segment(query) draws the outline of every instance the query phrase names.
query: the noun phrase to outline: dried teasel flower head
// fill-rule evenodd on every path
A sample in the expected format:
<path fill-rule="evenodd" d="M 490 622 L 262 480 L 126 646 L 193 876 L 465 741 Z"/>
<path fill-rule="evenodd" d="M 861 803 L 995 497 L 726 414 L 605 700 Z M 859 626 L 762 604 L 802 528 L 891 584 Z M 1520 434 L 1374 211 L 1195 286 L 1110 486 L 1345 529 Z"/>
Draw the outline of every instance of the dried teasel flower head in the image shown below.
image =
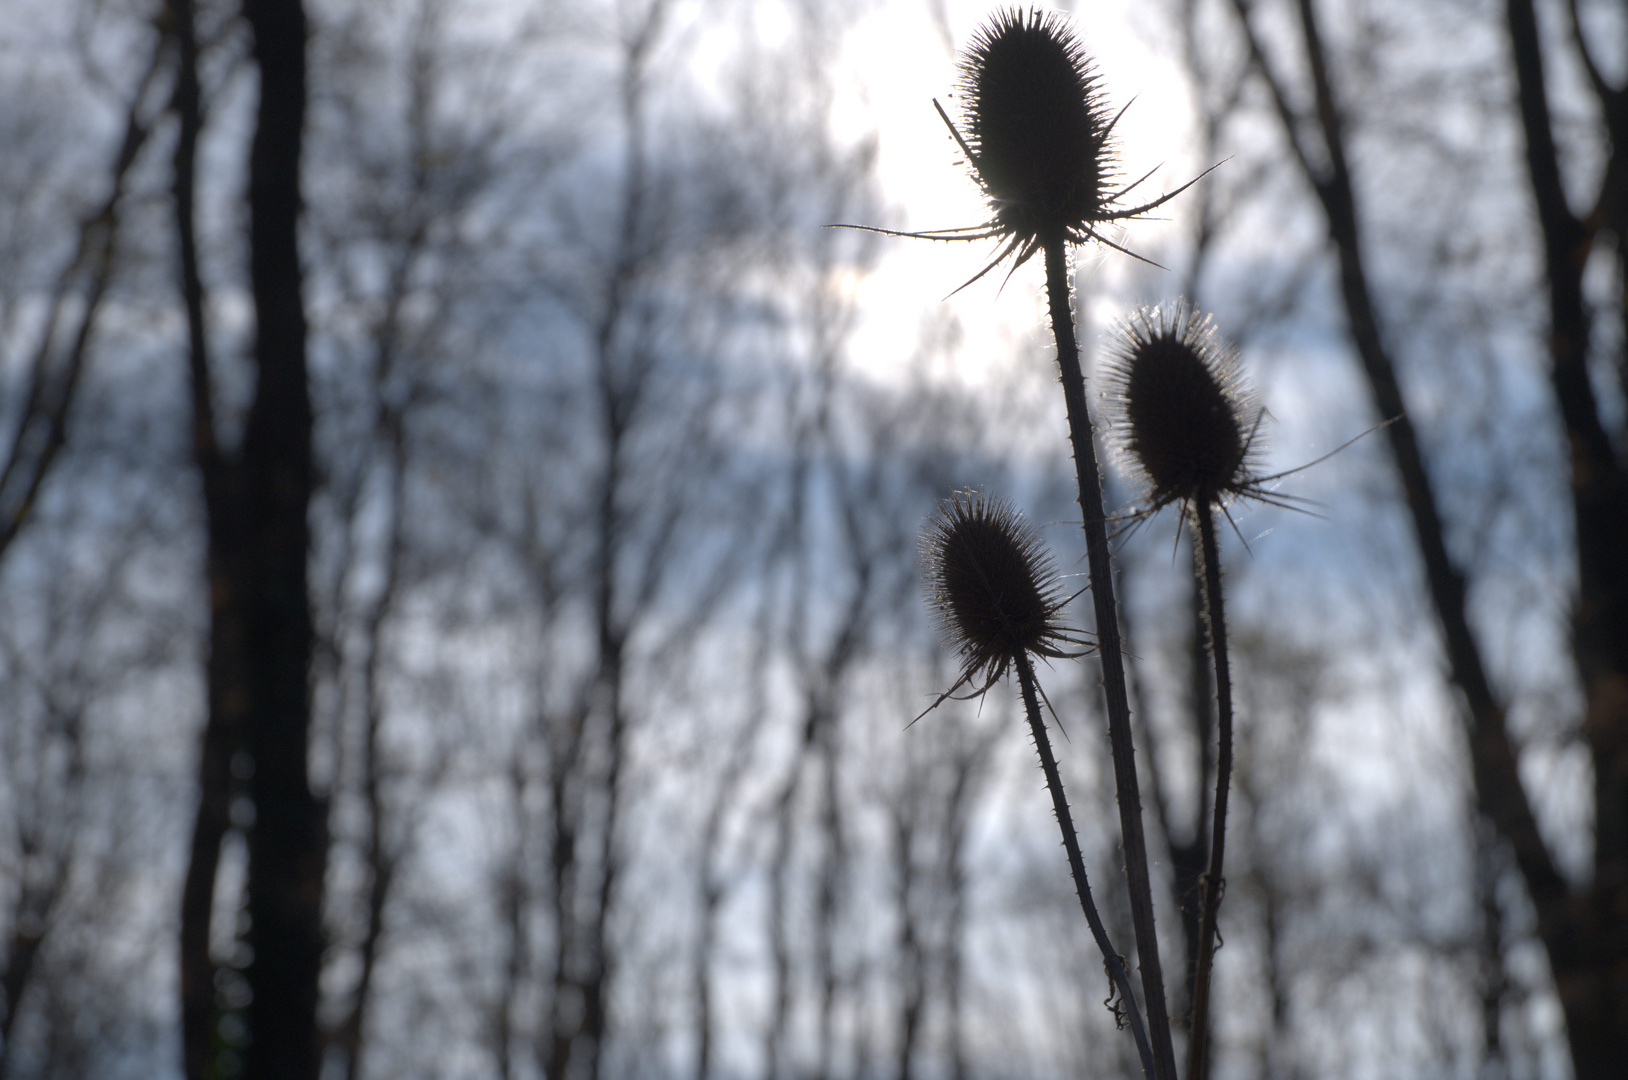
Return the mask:
<path fill-rule="evenodd" d="M 1014 270 L 1048 244 L 1096 241 L 1141 259 L 1103 234 L 1102 226 L 1138 217 L 1166 203 L 1197 182 L 1198 177 L 1159 197 L 1132 207 L 1122 200 L 1151 174 L 1114 188 L 1117 169 L 1111 134 L 1119 116 L 1110 113 L 1090 61 L 1070 21 L 1063 14 L 1010 8 L 1000 11 L 975 34 L 960 62 L 959 90 L 964 100 L 965 136 L 935 99 L 935 107 L 965 156 L 993 211 L 991 219 L 973 226 L 906 232 L 861 225 L 840 226 L 891 235 L 940 240 L 995 240 L 998 246 L 991 260 L 961 288 L 974 283 L 1012 255 Z"/>
<path fill-rule="evenodd" d="M 974 695 L 982 693 L 998 682 L 1022 654 L 1059 659 L 1079 654 L 1064 647 L 1083 644 L 1060 621 L 1066 601 L 1051 557 L 1026 519 L 1005 501 L 976 490 L 964 490 L 944 501 L 925 529 L 920 544 L 927 602 L 935 613 L 944 638 L 964 659 L 959 679 L 934 706 L 966 684 L 975 684 Z"/>
<path fill-rule="evenodd" d="M 1183 302 L 1167 308 L 1140 308 L 1113 331 L 1103 382 L 1111 407 L 1113 431 L 1128 462 L 1143 482 L 1150 512 L 1169 504 L 1221 503 L 1238 494 L 1258 494 L 1260 478 L 1251 467 L 1257 451 L 1256 434 L 1261 415 L 1240 373 L 1237 350 L 1218 333 L 1212 321 Z"/>
<path fill-rule="evenodd" d="M 997 222 L 1012 236 L 1031 243 L 1048 232 L 1062 232 L 1079 241 L 1094 235 L 1093 225 L 1115 217 L 1108 181 L 1114 171 L 1110 134 L 1113 125 L 1087 54 L 1065 15 L 1010 9 L 997 13 L 991 23 L 977 31 L 961 62 L 961 89 L 965 102 L 966 148 L 973 171 L 989 199 Z"/>

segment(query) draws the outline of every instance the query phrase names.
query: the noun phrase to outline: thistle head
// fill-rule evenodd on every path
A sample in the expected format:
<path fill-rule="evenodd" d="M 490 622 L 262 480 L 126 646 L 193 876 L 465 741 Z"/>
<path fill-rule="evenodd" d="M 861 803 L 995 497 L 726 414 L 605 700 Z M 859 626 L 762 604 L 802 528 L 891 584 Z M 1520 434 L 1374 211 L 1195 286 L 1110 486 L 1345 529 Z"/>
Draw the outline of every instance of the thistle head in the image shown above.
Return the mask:
<path fill-rule="evenodd" d="M 1108 181 L 1113 172 L 1110 133 L 1112 125 L 1088 56 L 1068 20 L 1062 14 L 1006 9 L 975 34 L 961 62 L 961 90 L 965 101 L 966 147 L 972 169 L 991 204 L 996 220 L 1008 235 L 1030 241 L 1058 231 L 1079 241 L 1094 235 L 1092 225 L 1116 217 Z"/>
<path fill-rule="evenodd" d="M 1077 642 L 1065 629 L 1060 619 L 1066 601 L 1051 557 L 1026 519 L 1005 501 L 974 490 L 956 492 L 942 504 L 922 534 L 921 547 L 925 591 L 944 638 L 963 658 L 962 674 L 949 693 L 970 682 L 981 681 L 977 694 L 993 685 L 1022 654 L 1056 658 L 1074 655 L 1063 647 Z"/>
<path fill-rule="evenodd" d="M 1175 198 L 1201 177 L 1137 206 L 1121 201 L 1150 175 L 1114 189 L 1116 167 L 1111 135 L 1118 117 L 1110 114 L 1088 55 L 1065 15 L 1008 7 L 977 31 L 961 59 L 959 87 L 964 103 L 965 136 L 936 99 L 933 104 L 966 157 L 991 206 L 993 217 L 977 225 L 910 232 L 860 225 L 841 226 L 892 235 L 941 240 L 995 240 L 999 246 L 990 261 L 960 288 L 966 288 L 1011 256 L 1017 268 L 1049 243 L 1100 241 L 1137 259 L 1142 258 L 1101 234 L 1103 224 L 1137 218 Z"/>
<path fill-rule="evenodd" d="M 1124 456 L 1142 481 L 1151 511 L 1174 502 L 1186 506 L 1202 503 L 1219 504 L 1231 496 L 1253 491 L 1258 480 L 1251 468 L 1260 411 L 1253 403 L 1239 369 L 1237 350 L 1218 333 L 1211 320 L 1182 302 L 1171 308 L 1139 309 L 1113 331 L 1104 379 L 1105 393 L 1111 402 L 1112 426 Z"/>

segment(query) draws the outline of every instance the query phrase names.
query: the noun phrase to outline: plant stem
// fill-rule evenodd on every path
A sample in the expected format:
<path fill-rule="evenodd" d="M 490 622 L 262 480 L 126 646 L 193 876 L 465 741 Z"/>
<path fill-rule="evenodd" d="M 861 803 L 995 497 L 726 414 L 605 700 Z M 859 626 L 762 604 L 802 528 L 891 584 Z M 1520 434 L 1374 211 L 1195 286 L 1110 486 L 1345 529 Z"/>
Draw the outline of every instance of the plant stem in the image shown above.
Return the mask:
<path fill-rule="evenodd" d="M 1218 912 L 1224 890 L 1223 867 L 1226 817 L 1232 757 L 1233 711 L 1219 555 L 1214 526 L 1213 507 L 1206 501 L 1195 505 L 1195 572 L 1202 579 L 1205 599 L 1204 609 L 1214 670 L 1217 711 L 1218 747 L 1210 861 L 1204 877 L 1197 959 L 1195 964 L 1187 1076 L 1189 1080 L 1201 1080 L 1207 1073 L 1210 989 L 1216 943 Z"/>
<path fill-rule="evenodd" d="M 1057 345 L 1071 441 L 1073 445 L 1094 607 L 1131 909 L 1157 1080 L 1177 1080 L 1155 923 L 1118 619 L 1100 480 L 1074 330 L 1064 235 L 1059 231 L 1046 238 L 1044 249 L 1049 309 Z"/>
<path fill-rule="evenodd" d="M 1093 900 L 1076 834 L 1060 776 L 1040 711 L 1031 664 L 1026 654 L 1019 654 L 1016 663 L 1020 687 L 1031 730 L 1051 797 L 1080 903 L 1094 939 L 1104 958 L 1106 968 L 1124 1005 L 1130 1028 L 1138 1049 L 1144 1077 L 1155 1077 L 1154 1059 L 1124 959 L 1113 947 Z"/>

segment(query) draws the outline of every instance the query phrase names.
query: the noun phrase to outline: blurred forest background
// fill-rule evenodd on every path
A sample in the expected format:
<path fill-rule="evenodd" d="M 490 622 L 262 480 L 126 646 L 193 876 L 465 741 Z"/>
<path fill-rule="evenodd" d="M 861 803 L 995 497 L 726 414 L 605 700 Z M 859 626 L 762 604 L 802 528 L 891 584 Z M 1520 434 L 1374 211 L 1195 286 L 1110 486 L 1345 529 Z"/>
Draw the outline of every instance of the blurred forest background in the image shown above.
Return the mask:
<path fill-rule="evenodd" d="M 1002 1078 L 1132 1075 L 1009 689 L 908 722 L 955 678 L 917 595 L 916 532 L 951 488 L 985 484 L 1027 508 L 1069 573 L 1083 569 L 1064 426 L 1034 266 L 946 297 L 989 252 L 822 228 L 835 221 L 915 229 L 977 223 L 984 212 L 929 101 L 953 93 L 953 57 L 987 9 L 937 0 L 151 0 L 3 1 L 0 71 L 0 1077 Z M 1135 303 L 1193 297 L 1238 341 L 1268 410 L 1269 472 L 1301 464 L 1404 408 L 1408 419 L 1281 483 L 1316 515 L 1240 505 L 1229 563 L 1241 736 L 1218 978 L 1214 1077 L 1612 1077 L 1628 1034 L 1628 358 L 1622 318 L 1628 266 L 1628 6 L 1608 0 L 1167 0 L 1075 10 L 1121 122 L 1127 180 L 1157 165 L 1150 197 L 1225 159 L 1221 169 L 1118 240 L 1168 270 L 1095 249 L 1077 256 L 1083 343 Z M 1209 691 L 1180 529 L 1168 514 L 1122 537 L 1118 555 L 1168 971 L 1182 971 L 1182 906 L 1201 866 Z M 1070 741 L 1059 745 L 1101 900 L 1129 949 L 1096 673 L 1089 660 L 1040 673 Z"/>

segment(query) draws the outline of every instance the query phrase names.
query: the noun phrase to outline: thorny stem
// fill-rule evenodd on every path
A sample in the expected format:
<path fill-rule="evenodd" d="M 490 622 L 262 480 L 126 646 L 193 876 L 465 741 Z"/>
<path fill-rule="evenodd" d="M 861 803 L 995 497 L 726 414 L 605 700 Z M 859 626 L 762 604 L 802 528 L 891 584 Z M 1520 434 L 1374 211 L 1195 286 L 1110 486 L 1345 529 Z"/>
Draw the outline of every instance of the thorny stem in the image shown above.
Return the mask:
<path fill-rule="evenodd" d="M 1074 450 L 1108 720 L 1133 925 L 1154 1057 L 1156 1080 L 1176 1080 L 1174 1056 L 1157 939 L 1118 619 L 1100 480 L 1074 330 L 1064 235 L 1059 229 L 1043 241 L 1049 308 L 1057 345 L 1070 434 Z"/>
<path fill-rule="evenodd" d="M 1032 668 L 1027 655 L 1018 654 L 1016 665 L 1022 697 L 1048 789 L 1051 795 L 1077 893 L 1083 912 L 1121 1001 L 1140 1057 L 1144 1078 L 1155 1076 L 1153 1056 L 1124 959 L 1113 947 L 1093 900 L 1076 834 L 1060 776 L 1039 707 Z"/>
<path fill-rule="evenodd" d="M 1194 979 L 1187 1076 L 1191 1080 L 1198 1080 L 1205 1075 L 1208 1035 L 1210 987 L 1216 945 L 1218 912 L 1224 890 L 1223 866 L 1226 816 L 1232 758 L 1233 710 L 1219 557 L 1211 503 L 1200 501 L 1194 506 L 1197 541 L 1195 545 L 1195 570 L 1203 580 L 1205 617 L 1214 667 L 1217 713 L 1218 746 L 1210 863 L 1204 876 L 1199 943 Z"/>

